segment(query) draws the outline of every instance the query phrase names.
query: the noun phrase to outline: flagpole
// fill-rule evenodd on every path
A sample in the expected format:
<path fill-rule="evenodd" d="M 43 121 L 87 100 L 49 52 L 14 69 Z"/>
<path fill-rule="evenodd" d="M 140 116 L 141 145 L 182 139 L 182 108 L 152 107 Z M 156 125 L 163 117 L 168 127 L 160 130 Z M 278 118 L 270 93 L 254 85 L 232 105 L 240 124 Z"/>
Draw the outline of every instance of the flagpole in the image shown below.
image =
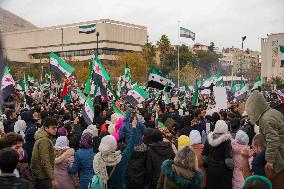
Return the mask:
<path fill-rule="evenodd" d="M 179 54 L 179 50 L 180 38 L 179 40 L 180 34 L 180 21 L 178 21 L 178 44 L 177 48 L 178 54 L 178 87 L 179 89 L 180 81 L 180 67 Z"/>

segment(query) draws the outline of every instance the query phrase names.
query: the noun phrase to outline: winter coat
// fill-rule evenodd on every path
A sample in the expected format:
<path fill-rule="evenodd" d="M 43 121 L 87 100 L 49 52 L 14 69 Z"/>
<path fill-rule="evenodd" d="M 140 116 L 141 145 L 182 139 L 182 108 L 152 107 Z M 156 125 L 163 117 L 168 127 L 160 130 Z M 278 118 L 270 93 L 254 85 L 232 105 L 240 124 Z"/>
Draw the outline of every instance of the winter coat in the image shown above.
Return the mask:
<path fill-rule="evenodd" d="M 206 189 L 232 189 L 232 182 L 233 168 L 234 166 L 232 156 L 231 138 L 231 134 L 225 134 L 217 135 L 212 132 L 208 134 L 202 154 L 204 160 L 206 171 Z"/>
<path fill-rule="evenodd" d="M 68 173 L 71 174 L 79 173 L 80 183 L 80 189 L 87 189 L 88 187 L 88 185 L 94 174 L 93 167 L 93 159 L 95 154 L 93 152 L 93 147 L 86 149 L 81 148 L 75 153 L 75 157 L 74 162 L 72 166 L 68 168 Z"/>
<path fill-rule="evenodd" d="M 18 178 L 14 175 L 12 174 L 1 174 L 0 179 L 0 188 L 3 189 L 12 189 L 10 188 L 17 189 L 33 189 L 33 187 L 31 183 L 24 179 Z"/>
<path fill-rule="evenodd" d="M 27 163 L 29 164 L 31 163 L 32 153 L 35 141 L 34 136 L 37 129 L 35 128 L 31 128 L 27 130 L 25 136 L 25 143 L 23 144 L 23 148 L 27 154 Z"/>
<path fill-rule="evenodd" d="M 274 109 L 270 108 L 268 104 L 262 94 L 256 91 L 254 91 L 247 100 L 245 108 L 249 118 L 252 124 L 257 124 L 260 128 L 260 133 L 264 135 L 265 139 L 267 142 L 267 146 L 265 158 L 267 162 L 273 163 L 273 167 L 275 172 L 277 173 L 284 169 L 284 117 L 282 113 Z"/>
<path fill-rule="evenodd" d="M 147 182 L 149 183 L 150 187 L 150 189 L 152 189 L 156 188 L 159 179 L 161 168 L 162 163 L 167 159 L 174 159 L 175 155 L 170 142 L 158 141 L 160 142 L 155 142 L 149 145 L 148 151 L 147 154 L 147 160 L 146 164 L 147 170 Z"/>
<path fill-rule="evenodd" d="M 133 111 L 130 107 L 126 112 L 124 119 L 124 122 L 120 129 L 119 134 L 119 139 L 124 139 L 125 143 L 128 144 L 128 142 L 129 142 L 132 130 L 132 127 L 129 119 Z M 135 144 L 134 142 L 135 145 L 143 143 L 142 142 L 142 138 L 144 129 L 146 128 L 145 125 L 138 121 L 136 130 L 137 129 L 136 133 L 137 133 Z"/>
<path fill-rule="evenodd" d="M 26 123 L 26 132 L 29 128 L 33 127 L 36 127 L 36 125 L 33 120 L 33 115 L 31 111 L 26 111 L 22 113 L 21 114 L 21 119 L 25 121 Z"/>
<path fill-rule="evenodd" d="M 143 143 L 140 145 L 135 147 L 134 150 L 134 151 L 128 163 L 125 176 L 126 180 L 126 185 L 128 189 L 134 188 L 137 189 L 144 189 L 146 182 L 146 162 L 147 146 Z"/>
<path fill-rule="evenodd" d="M 246 149 L 247 150 L 249 150 L 249 146 L 247 145 L 243 145 L 239 144 L 236 140 L 232 140 L 231 142 L 233 154 L 234 167 L 233 176 L 232 185 L 233 183 L 233 189 L 242 189 L 242 184 L 244 181 L 244 179 L 241 168 L 242 168 L 243 162 L 244 160 L 241 154 L 242 151 Z"/>
<path fill-rule="evenodd" d="M 194 150 L 197 158 L 198 168 L 203 168 L 203 163 L 201 155 L 203 150 L 204 146 L 203 144 L 194 144 L 190 146 L 194 149 Z"/>
<path fill-rule="evenodd" d="M 77 174 L 70 175 L 67 173 L 67 169 L 70 164 L 71 166 L 74 160 L 74 150 L 70 148 L 71 149 L 67 149 L 63 154 L 56 158 L 55 157 L 55 161 L 54 174 L 58 182 L 58 184 L 57 189 L 74 189 L 78 188 L 79 183 L 78 182 L 79 179 Z"/>
<path fill-rule="evenodd" d="M 53 143 L 52 143 L 50 135 L 42 128 L 35 133 L 35 142 L 32 154 L 31 164 L 32 172 L 35 178 L 38 179 L 45 179 L 49 178 L 50 180 L 54 179 L 54 172 L 53 174 L 54 166 L 54 159 L 55 159 Z"/>
<path fill-rule="evenodd" d="M 161 172 L 159 180 L 157 185 L 157 189 L 199 189 L 201 188 L 202 178 L 202 173 L 197 171 L 194 172 L 178 166 L 173 163 L 173 161 L 169 160 L 165 160 L 162 165 L 161 168 Z"/>
<path fill-rule="evenodd" d="M 125 175 L 127 166 L 130 159 L 134 150 L 134 144 L 136 140 L 137 134 L 137 128 L 133 129 L 130 135 L 130 139 L 128 144 L 121 154 L 122 156 L 121 161 L 117 164 L 111 177 L 108 181 L 108 189 L 126 189 L 125 181 L 126 179 Z M 113 168 L 114 167 L 110 166 L 106 168 L 109 175 L 112 170 Z"/>
<path fill-rule="evenodd" d="M 257 154 L 253 159 L 251 165 L 252 170 L 255 176 L 256 175 L 262 176 L 266 177 L 265 168 L 266 163 L 267 163 L 265 159 L 265 150 L 263 150 L 263 151 Z"/>

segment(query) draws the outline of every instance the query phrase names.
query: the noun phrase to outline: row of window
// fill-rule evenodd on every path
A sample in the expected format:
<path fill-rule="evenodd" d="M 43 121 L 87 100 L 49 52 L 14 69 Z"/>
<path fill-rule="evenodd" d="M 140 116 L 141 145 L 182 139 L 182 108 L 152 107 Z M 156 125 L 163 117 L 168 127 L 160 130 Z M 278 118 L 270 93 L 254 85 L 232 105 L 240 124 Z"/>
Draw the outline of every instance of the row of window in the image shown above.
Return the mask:
<path fill-rule="evenodd" d="M 93 49 L 86 49 L 84 50 L 66 51 L 61 52 L 57 52 L 56 54 L 61 57 L 66 57 L 81 56 L 85 56 L 92 55 L 97 51 Z M 98 54 L 99 52 L 99 55 L 105 54 L 103 55 L 115 55 L 119 53 L 121 51 L 115 50 L 103 49 L 99 49 Z M 49 58 L 50 54 L 48 53 L 38 53 L 36 54 L 31 54 L 32 59 L 38 59 Z"/>

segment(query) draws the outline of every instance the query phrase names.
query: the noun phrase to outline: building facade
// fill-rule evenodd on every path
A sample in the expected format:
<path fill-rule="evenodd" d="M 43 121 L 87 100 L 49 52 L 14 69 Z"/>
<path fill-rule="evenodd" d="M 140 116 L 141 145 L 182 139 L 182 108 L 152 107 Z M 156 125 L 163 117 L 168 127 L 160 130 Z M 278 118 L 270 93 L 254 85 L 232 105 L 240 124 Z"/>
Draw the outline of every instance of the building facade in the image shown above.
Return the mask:
<path fill-rule="evenodd" d="M 282 78 L 283 80 L 284 78 L 284 67 L 281 67 L 281 63 L 279 47 L 280 45 L 284 46 L 284 33 L 279 33 L 277 34 L 273 34 L 267 35 L 267 38 L 262 38 L 261 41 L 261 55 L 262 59 L 261 66 L 261 76 L 264 82 L 272 78 L 277 76 Z"/>
<path fill-rule="evenodd" d="M 257 51 L 253 51 L 248 49 L 244 51 L 240 49 L 232 47 L 233 48 L 224 48 L 222 51 L 221 56 L 219 60 L 222 66 L 227 72 L 229 74 L 237 75 L 239 76 L 243 75 L 245 77 L 249 79 L 251 75 L 255 79 L 256 75 L 260 75 L 261 69 L 261 53 Z M 251 74 L 253 70 L 254 74 Z"/>
<path fill-rule="evenodd" d="M 75 60 L 87 60 L 91 58 L 96 50 L 97 46 L 97 32 L 99 33 L 98 40 L 99 55 L 102 60 L 114 60 L 117 53 L 127 51 L 141 51 L 143 46 L 147 41 L 147 27 L 106 19 L 105 19 L 91 21 L 71 24 L 48 27 L 29 30 L 1 33 L 2 35 L 4 50 L 4 55 L 8 61 L 32 63 L 39 63 L 47 60 L 51 51 L 53 51 L 61 57 L 70 57 Z M 96 24 L 96 32 L 87 34 L 85 33 L 79 33 L 79 26 L 89 25 L 90 24 Z"/>

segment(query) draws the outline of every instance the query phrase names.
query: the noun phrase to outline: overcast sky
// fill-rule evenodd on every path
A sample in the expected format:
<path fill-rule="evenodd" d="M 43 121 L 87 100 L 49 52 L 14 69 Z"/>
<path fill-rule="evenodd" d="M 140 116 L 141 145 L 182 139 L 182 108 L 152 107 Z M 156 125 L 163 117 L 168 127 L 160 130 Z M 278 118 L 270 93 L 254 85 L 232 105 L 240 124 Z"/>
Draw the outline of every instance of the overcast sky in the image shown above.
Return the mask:
<path fill-rule="evenodd" d="M 182 26 L 191 30 L 196 33 L 196 42 L 208 45 L 212 41 L 219 47 L 241 47 L 241 37 L 246 35 L 245 48 L 249 48 L 255 50 L 260 50 L 260 38 L 265 37 L 267 34 L 284 32 L 284 0 L 173 0 L 76 0 L 0 0 L 0 6 L 40 27 L 71 23 L 105 18 L 122 21 L 147 26 L 148 30 L 149 40 L 155 43 L 163 33 L 168 35 L 172 43 L 176 44 L 178 40 L 177 34 L 178 30 L 178 20 L 180 20 Z M 181 40 L 190 46 L 194 43 L 190 40 L 183 40 Z"/>

